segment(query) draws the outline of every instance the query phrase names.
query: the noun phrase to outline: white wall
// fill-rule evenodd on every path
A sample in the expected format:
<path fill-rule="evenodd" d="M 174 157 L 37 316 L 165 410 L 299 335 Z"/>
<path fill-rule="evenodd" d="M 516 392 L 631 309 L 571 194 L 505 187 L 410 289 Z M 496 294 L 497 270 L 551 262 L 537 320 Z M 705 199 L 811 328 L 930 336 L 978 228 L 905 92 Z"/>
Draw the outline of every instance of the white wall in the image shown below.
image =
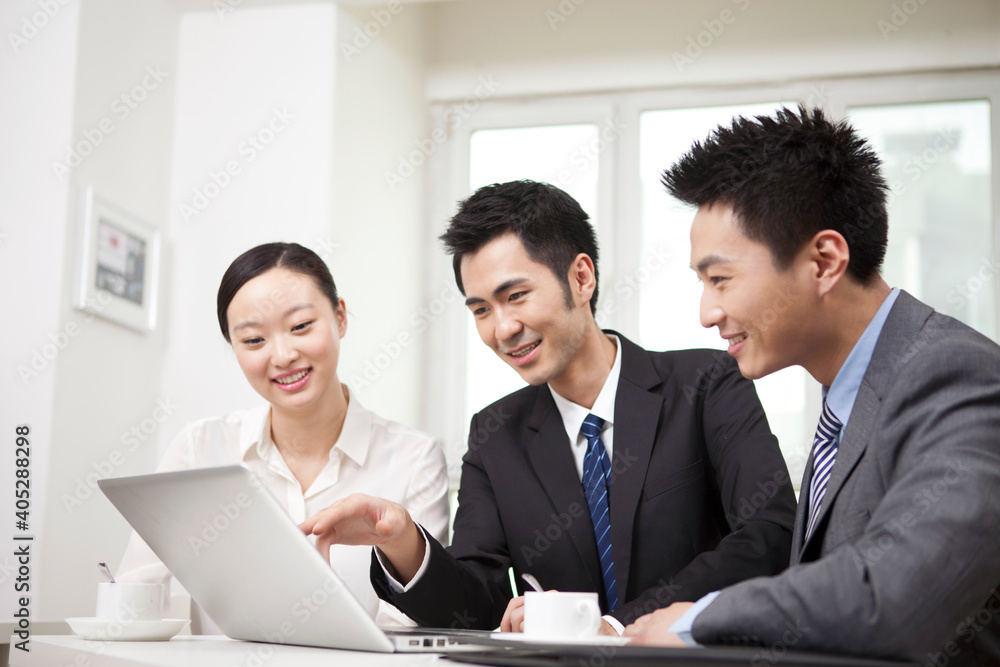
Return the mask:
<path fill-rule="evenodd" d="M 152 432 L 165 426 L 152 416 L 162 414 L 167 424 L 174 417 L 157 409 L 159 401 L 169 398 L 159 390 L 165 337 L 162 328 L 146 335 L 73 309 L 69 304 L 72 284 L 68 270 L 57 294 L 61 328 L 78 327 L 79 332 L 60 353 L 56 364 L 49 468 L 45 486 L 44 546 L 35 576 L 40 588 L 36 617 L 47 619 L 88 614 L 93 608 L 96 561 L 116 559 L 126 534 L 116 513 L 96 487 L 96 478 L 145 471 L 156 459 L 155 439 L 148 432 L 131 448 L 126 440 L 133 425 Z M 140 5 L 129 0 L 88 0 L 80 4 L 73 113 L 73 145 L 89 137 L 95 147 L 68 176 L 71 198 L 66 215 L 66 232 L 51 239 L 69 270 L 76 255 L 77 197 L 88 185 L 109 201 L 162 229 L 166 220 L 175 99 L 178 13 L 168 2 L 151 0 Z M 95 140 L 102 119 L 109 119 L 114 130 Z M 115 103 L 125 94 L 133 104 Z"/>
<path fill-rule="evenodd" d="M 337 76 L 334 139 L 334 175 L 329 187 L 334 210 L 331 235 L 337 245 L 329 264 L 349 309 L 349 328 L 341 350 L 340 376 L 367 407 L 382 415 L 419 428 L 427 428 L 422 403 L 425 393 L 425 327 L 422 314 L 428 303 L 424 274 L 427 257 L 423 244 L 426 235 L 425 196 L 426 163 L 418 146 L 430 140 L 425 92 L 423 6 L 409 4 L 393 16 L 384 6 L 339 10 L 336 63 Z M 359 34 L 374 34 L 368 43 Z"/>
<path fill-rule="evenodd" d="M 216 320 L 216 292 L 224 271 L 233 259 L 253 246 L 269 241 L 295 241 L 322 253 L 329 236 L 332 127 L 334 75 L 333 62 L 334 10 L 329 3 L 240 9 L 220 14 L 214 11 L 185 13 L 180 26 L 177 102 L 173 164 L 170 176 L 169 238 L 173 251 L 170 297 L 164 322 L 167 335 L 162 391 L 180 404 L 177 420 L 161 432 L 160 444 L 163 449 L 186 422 L 261 403 L 242 375 Z"/>
<path fill-rule="evenodd" d="M 0 488 L 13 490 L 15 425 L 26 424 L 31 427 L 31 478 L 33 490 L 29 530 L 22 533 L 40 539 L 46 501 L 43 480 L 48 467 L 53 435 L 53 398 L 56 386 L 56 367 L 62 354 L 50 337 L 60 340 L 65 272 L 63 239 L 66 233 L 70 183 L 55 178 L 50 163 L 62 158 L 71 138 L 77 38 L 78 8 L 74 3 L 62 8 L 51 18 L 43 14 L 36 29 L 33 19 L 41 11 L 33 0 L 4 2 L 0 17 L 4 38 L 0 51 L 0 86 L 5 92 L 5 102 L 0 105 L 0 144 L 5 148 L 0 163 L 0 309 L 4 314 L 0 385 L 0 428 L 5 446 L 0 461 Z M 4 547 L 0 559 L 0 618 L 14 618 L 14 579 L 17 575 L 11 537 L 14 532 L 12 494 L 6 492 L 3 506 L 7 517 L 0 527 L 0 538 Z M 32 545 L 33 584 L 38 584 L 39 555 L 44 544 L 39 541 Z M 12 45 L 8 36 L 9 31 L 22 38 L 22 31 L 31 36 L 22 44 Z M 37 614 L 37 587 L 27 592 L 32 600 L 32 614 Z"/>
<path fill-rule="evenodd" d="M 456 2 L 431 5 L 428 20 L 429 96 L 433 99 L 460 99 L 469 93 L 469 83 L 481 75 L 492 75 L 505 82 L 499 96 L 509 96 L 727 83 L 737 84 L 805 77 L 993 65 L 1000 63 L 1000 4 L 992 0 L 845 0 L 838 2 L 790 0 L 506 0 L 502 2 Z M 695 58 L 678 66 L 674 53 L 688 57 L 688 47 Z"/>
<path fill-rule="evenodd" d="M 423 177 L 417 173 L 393 190 L 384 176 L 425 132 L 421 7 L 408 6 L 398 14 L 380 14 L 384 27 L 371 14 L 385 8 L 342 9 L 326 3 L 238 9 L 219 17 L 214 11 L 187 13 L 181 21 L 179 83 L 169 234 L 174 254 L 163 392 L 183 399 L 175 425 L 161 434 L 164 448 L 182 423 L 262 402 L 243 377 L 217 326 L 215 299 L 219 282 L 228 264 L 246 249 L 267 241 L 295 241 L 313 249 L 327 261 L 349 312 L 348 332 L 341 351 L 339 375 L 368 407 L 383 415 L 420 426 L 419 397 L 422 361 L 418 331 L 386 364 L 382 355 L 411 330 L 406 323 L 421 294 L 424 254 L 413 250 L 423 238 Z M 266 129 L 276 109 L 292 118 L 257 154 L 246 138 Z M 359 41 L 355 31 L 367 29 L 376 36 Z M 227 163 L 239 172 L 225 176 Z"/>

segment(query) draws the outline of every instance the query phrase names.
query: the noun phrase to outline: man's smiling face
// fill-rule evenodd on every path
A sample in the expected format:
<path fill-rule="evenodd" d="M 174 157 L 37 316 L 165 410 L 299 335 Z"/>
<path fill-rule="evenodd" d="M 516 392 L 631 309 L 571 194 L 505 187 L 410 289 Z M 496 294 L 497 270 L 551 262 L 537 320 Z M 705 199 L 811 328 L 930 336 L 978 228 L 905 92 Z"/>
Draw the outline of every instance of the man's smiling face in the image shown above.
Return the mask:
<path fill-rule="evenodd" d="M 583 344 L 589 321 L 589 302 L 581 305 L 573 303 L 568 294 L 568 275 L 559 278 L 545 265 L 531 259 L 519 238 L 514 234 L 506 234 L 491 241 L 475 252 L 463 256 L 460 270 L 468 308 L 474 317 L 479 334 L 485 344 L 514 369 L 530 385 L 539 385 L 559 379 L 571 365 Z"/>
<path fill-rule="evenodd" d="M 810 316 L 809 279 L 810 264 L 806 253 L 800 253 L 788 268 L 781 270 L 775 268 L 770 250 L 762 243 L 752 240 L 744 234 L 729 206 L 718 204 L 699 208 L 691 230 L 691 265 L 704 285 L 699 314 L 704 327 L 718 327 L 720 335 L 729 342 L 728 352 L 737 360 L 741 373 L 749 379 L 757 379 L 787 366 L 803 363 L 815 341 L 813 328 L 816 318 Z"/>

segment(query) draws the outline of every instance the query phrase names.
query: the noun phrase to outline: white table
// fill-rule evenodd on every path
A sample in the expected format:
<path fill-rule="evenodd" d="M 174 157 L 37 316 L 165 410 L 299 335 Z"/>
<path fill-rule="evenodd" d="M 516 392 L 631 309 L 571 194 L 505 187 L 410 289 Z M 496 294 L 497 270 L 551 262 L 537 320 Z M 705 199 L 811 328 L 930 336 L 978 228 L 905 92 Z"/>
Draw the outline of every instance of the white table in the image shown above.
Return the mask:
<path fill-rule="evenodd" d="M 336 666 L 389 667 L 443 665 L 436 653 L 387 654 L 243 642 L 220 636 L 180 636 L 165 642 L 114 642 L 88 641 L 74 635 L 40 636 L 32 635 L 28 653 L 10 647 L 10 667 L 127 667 L 137 666 L 160 667 L 328 667 Z"/>

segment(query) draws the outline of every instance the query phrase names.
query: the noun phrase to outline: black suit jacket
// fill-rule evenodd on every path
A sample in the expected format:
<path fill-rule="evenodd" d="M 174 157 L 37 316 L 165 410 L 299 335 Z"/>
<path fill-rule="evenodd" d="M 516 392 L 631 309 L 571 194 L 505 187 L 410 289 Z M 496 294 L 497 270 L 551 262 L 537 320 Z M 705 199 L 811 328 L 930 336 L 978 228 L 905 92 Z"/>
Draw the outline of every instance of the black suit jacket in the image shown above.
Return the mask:
<path fill-rule="evenodd" d="M 609 485 L 613 554 L 620 606 L 612 614 L 624 623 L 676 601 L 693 601 L 710 592 L 753 576 L 775 574 L 788 565 L 795 502 L 786 467 L 753 387 L 726 352 L 699 350 L 652 353 L 644 350 L 618 334 L 622 364 L 615 405 L 612 475 Z M 512 595 L 507 570 L 512 564 L 521 594 L 521 572 L 533 573 L 546 589 L 598 592 L 605 607 L 596 543 L 587 507 L 563 422 L 548 387 L 524 387 L 473 416 L 468 451 L 464 458 L 453 545 L 446 549 L 431 539 L 429 568 L 407 593 L 393 594 L 374 555 L 371 579 L 377 593 L 424 626 L 496 628 Z"/>

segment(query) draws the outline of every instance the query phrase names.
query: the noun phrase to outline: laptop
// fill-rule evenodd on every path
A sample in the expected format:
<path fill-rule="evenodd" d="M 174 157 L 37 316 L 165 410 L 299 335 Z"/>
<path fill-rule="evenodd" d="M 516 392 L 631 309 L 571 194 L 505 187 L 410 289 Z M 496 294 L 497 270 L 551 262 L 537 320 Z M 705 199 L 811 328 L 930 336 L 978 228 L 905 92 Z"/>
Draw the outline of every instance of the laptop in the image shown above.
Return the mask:
<path fill-rule="evenodd" d="M 478 648 L 461 642 L 463 637 L 491 634 L 487 631 L 418 629 L 384 632 L 342 582 L 324 558 L 250 469 L 236 465 L 99 480 L 100 489 L 191 595 L 227 636 L 236 639 L 285 644 L 380 652 L 472 650 Z"/>

